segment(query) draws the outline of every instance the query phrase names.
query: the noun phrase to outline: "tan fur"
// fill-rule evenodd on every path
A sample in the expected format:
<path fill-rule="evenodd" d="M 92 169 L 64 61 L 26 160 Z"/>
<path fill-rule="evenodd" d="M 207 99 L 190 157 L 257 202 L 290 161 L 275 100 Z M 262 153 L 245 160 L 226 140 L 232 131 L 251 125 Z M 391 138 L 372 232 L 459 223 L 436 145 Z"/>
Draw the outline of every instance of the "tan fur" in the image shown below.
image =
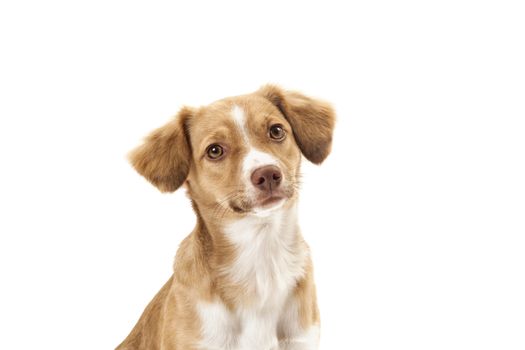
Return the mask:
<path fill-rule="evenodd" d="M 250 142 L 260 150 L 269 153 L 282 163 L 285 178 L 293 180 L 283 190 L 288 198 L 285 206 L 292 206 L 297 199 L 301 154 L 314 163 L 321 163 L 330 152 L 334 122 L 334 112 L 328 104 L 297 93 L 284 91 L 277 87 L 268 85 L 251 94 L 224 99 L 197 109 L 183 108 L 173 120 L 150 134 L 142 145 L 130 153 L 130 160 L 135 169 L 163 192 L 173 192 L 184 183 L 197 217 L 197 224 L 191 234 L 181 243 L 175 259 L 173 275 L 150 303 L 129 335 L 117 348 L 121 350 L 194 349 L 200 338 L 200 323 L 194 307 L 198 301 L 220 300 L 231 310 L 240 305 L 250 304 L 252 295 L 229 279 L 222 271 L 232 264 L 238 253 L 235 248 L 223 233 L 223 225 L 248 214 L 231 209 L 235 207 L 248 210 L 252 204 L 240 188 L 241 162 L 248 151 L 231 117 L 231 110 L 235 104 L 246 112 Z M 311 262 L 308 258 L 303 279 L 298 280 L 292 296 L 298 301 L 301 326 L 305 328 L 319 322 Z M 208 144 L 222 142 L 229 145 L 224 160 L 214 162 L 206 159 L 205 154 Z M 287 138 L 281 143 L 269 142 L 267 131 L 270 124 L 281 123 L 287 133 Z M 306 244 L 297 229 L 296 249 L 307 250 Z"/>
<path fill-rule="evenodd" d="M 152 132 L 146 139 L 143 145 L 134 150 L 129 156 L 130 161 L 137 171 L 163 192 L 172 192 L 182 185 L 188 174 L 190 163 L 190 149 L 187 142 L 185 126 L 186 120 L 191 116 L 191 110 L 188 108 L 183 108 L 179 113 L 176 119 L 170 122 L 164 126 Z"/>
<path fill-rule="evenodd" d="M 260 89 L 260 93 L 271 101 L 280 110 L 290 123 L 298 145 L 307 159 L 316 164 L 320 164 L 330 153 L 332 141 L 332 132 L 334 127 L 335 121 L 333 109 L 328 103 L 318 100 L 313 99 L 296 92 L 284 92 L 276 86 L 268 85 Z"/>

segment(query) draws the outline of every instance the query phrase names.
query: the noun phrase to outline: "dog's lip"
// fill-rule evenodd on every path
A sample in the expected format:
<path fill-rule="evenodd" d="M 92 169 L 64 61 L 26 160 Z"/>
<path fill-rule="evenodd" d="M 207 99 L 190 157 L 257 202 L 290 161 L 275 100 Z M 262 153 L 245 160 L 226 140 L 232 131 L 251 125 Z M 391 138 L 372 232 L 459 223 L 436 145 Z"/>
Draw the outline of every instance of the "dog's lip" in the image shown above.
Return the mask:
<path fill-rule="evenodd" d="M 256 206 L 265 207 L 269 205 L 277 203 L 277 202 L 286 198 L 286 196 L 282 195 L 271 195 L 261 200 L 260 199 L 256 205 Z"/>
<path fill-rule="evenodd" d="M 229 206 L 232 211 L 239 214 L 244 214 L 270 210 L 274 208 L 280 207 L 285 201 L 292 198 L 295 192 L 289 190 L 283 189 L 278 189 L 269 193 L 260 193 L 254 198 L 238 198 L 237 200 L 233 200 L 228 203 Z"/>
<path fill-rule="evenodd" d="M 230 207 L 234 212 L 239 213 L 245 213 L 260 209 L 268 209 L 272 207 L 282 201 L 287 200 L 288 196 L 281 194 L 274 194 L 258 199 L 247 207 L 240 206 L 230 202 Z"/>
<path fill-rule="evenodd" d="M 272 209 L 274 207 L 278 207 L 288 198 L 286 195 L 282 194 L 274 194 L 261 198 L 259 198 L 254 204 L 251 209 L 255 212 L 262 210 Z"/>

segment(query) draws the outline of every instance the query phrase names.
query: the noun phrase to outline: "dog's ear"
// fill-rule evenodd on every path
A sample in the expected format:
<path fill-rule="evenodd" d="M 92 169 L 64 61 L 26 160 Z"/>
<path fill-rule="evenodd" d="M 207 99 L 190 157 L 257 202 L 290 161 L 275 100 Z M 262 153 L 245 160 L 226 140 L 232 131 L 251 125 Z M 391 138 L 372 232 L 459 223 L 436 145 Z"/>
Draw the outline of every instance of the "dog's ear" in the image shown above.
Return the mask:
<path fill-rule="evenodd" d="M 149 134 L 142 145 L 131 151 L 128 157 L 133 167 L 143 176 L 154 185 L 162 192 L 173 192 L 183 184 L 187 177 L 189 172 L 191 159 L 191 152 L 186 127 L 188 118 L 193 114 L 192 108 L 184 107 L 173 120 Z"/>
<path fill-rule="evenodd" d="M 320 164 L 328 155 L 331 149 L 333 130 L 335 122 L 335 114 L 333 108 L 326 102 L 311 98 L 296 92 L 285 91 L 274 85 L 265 85 L 257 92 L 262 95 L 277 107 L 286 118 L 292 127 L 294 136 L 297 143 L 304 156 L 313 163 Z"/>

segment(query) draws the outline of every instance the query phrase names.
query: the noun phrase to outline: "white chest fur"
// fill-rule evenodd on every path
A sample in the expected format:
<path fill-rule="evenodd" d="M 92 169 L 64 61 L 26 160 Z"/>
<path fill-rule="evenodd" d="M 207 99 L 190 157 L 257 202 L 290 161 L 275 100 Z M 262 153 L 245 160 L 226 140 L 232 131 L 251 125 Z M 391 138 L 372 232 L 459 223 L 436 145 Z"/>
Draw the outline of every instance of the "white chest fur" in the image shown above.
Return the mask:
<path fill-rule="evenodd" d="M 277 337 L 278 329 L 282 327 L 298 327 L 294 324 L 281 325 L 283 319 L 297 324 L 297 309 L 289 306 L 292 298 L 291 293 L 296 282 L 304 273 L 304 266 L 308 252 L 304 245 L 297 241 L 296 208 L 287 209 L 281 208 L 265 215 L 247 217 L 228 225 L 224 231 L 230 241 L 235 245 L 237 254 L 235 261 L 224 273 L 233 281 L 244 288 L 253 302 L 239 307 L 235 310 L 229 310 L 219 301 L 212 303 L 204 303 L 197 305 L 202 327 L 202 337 L 200 345 L 202 349 L 259 350 L 269 350 L 280 349 Z"/>
<path fill-rule="evenodd" d="M 254 306 L 262 308 L 275 306 L 287 296 L 291 288 L 304 273 L 303 269 L 308 251 L 298 240 L 296 206 L 287 209 L 282 208 L 257 216 L 251 215 L 226 226 L 224 231 L 227 237 L 234 245 L 236 249 L 236 258 L 231 267 L 224 271 L 233 282 L 244 287 L 248 293 L 259 301 L 259 305 Z"/>

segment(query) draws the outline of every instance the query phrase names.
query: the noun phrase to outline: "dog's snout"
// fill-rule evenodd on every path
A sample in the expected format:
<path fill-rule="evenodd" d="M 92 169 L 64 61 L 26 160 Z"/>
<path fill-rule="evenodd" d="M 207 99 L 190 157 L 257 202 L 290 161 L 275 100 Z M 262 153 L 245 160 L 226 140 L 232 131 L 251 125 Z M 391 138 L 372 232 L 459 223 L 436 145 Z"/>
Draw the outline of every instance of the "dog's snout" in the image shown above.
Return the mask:
<path fill-rule="evenodd" d="M 280 184 L 282 179 L 282 174 L 279 168 L 273 165 L 268 165 L 256 169 L 251 176 L 251 181 L 254 186 L 259 189 L 263 191 L 270 191 L 277 188 Z"/>

